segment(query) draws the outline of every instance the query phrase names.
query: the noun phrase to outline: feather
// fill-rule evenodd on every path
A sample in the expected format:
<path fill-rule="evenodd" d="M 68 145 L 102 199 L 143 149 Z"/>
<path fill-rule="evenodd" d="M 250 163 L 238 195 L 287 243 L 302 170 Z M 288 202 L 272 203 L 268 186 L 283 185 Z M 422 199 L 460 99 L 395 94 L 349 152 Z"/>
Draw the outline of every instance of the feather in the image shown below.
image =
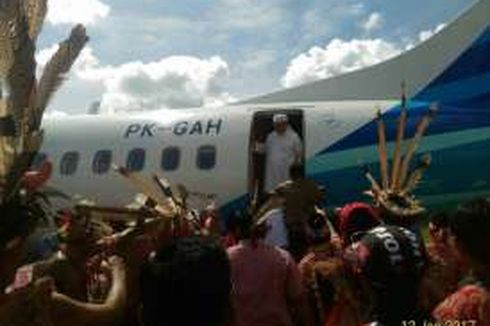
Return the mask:
<path fill-rule="evenodd" d="M 32 133 L 25 137 L 25 142 L 23 146 L 22 150 L 29 153 L 35 153 L 39 151 L 41 147 L 43 140 L 43 135 L 42 131 L 37 133 Z"/>
<path fill-rule="evenodd" d="M 431 156 L 429 155 L 425 155 L 422 159 L 421 161 L 415 169 L 411 172 L 409 176 L 406 184 L 401 191 L 402 196 L 403 195 L 407 195 L 416 188 L 422 179 L 423 175 L 424 172 L 429 168 L 431 161 Z"/>
<path fill-rule="evenodd" d="M 259 197 L 259 182 L 257 179 L 254 183 L 254 189 L 250 205 L 252 211 L 256 211 L 258 209 Z"/>
<path fill-rule="evenodd" d="M 153 183 L 148 181 L 144 177 L 137 173 L 129 171 L 125 168 L 116 166 L 114 170 L 124 177 L 140 191 L 148 197 L 155 201 L 162 210 L 171 214 L 177 210 L 173 202 L 168 199 L 165 194 L 160 191 L 160 189 L 157 189 Z"/>
<path fill-rule="evenodd" d="M 87 41 L 85 30 L 81 24 L 73 29 L 69 39 L 62 43 L 59 50 L 47 65 L 46 71 L 39 84 L 39 93 L 35 77 L 36 64 L 35 59 L 35 42 L 41 30 L 47 10 L 47 0 L 0 0 L 0 88 L 2 92 L 0 102 L 0 200 L 4 201 L 17 194 L 20 187 L 20 181 L 24 173 L 28 169 L 35 154 L 41 146 L 43 135 L 39 130 L 43 112 L 53 93 L 62 83 L 63 75 L 67 73 L 76 58 Z"/>
<path fill-rule="evenodd" d="M 367 166 L 365 166 L 364 169 L 364 174 L 365 176 L 368 180 L 371 186 L 371 191 L 376 195 L 382 192 L 382 190 L 380 186 L 376 180 L 375 180 Z"/>
<path fill-rule="evenodd" d="M 63 81 L 66 74 L 73 64 L 88 40 L 85 29 L 82 25 L 78 25 L 72 29 L 70 37 L 68 39 L 61 43 L 58 50 L 48 63 L 40 80 L 38 86 L 38 93 L 35 109 L 35 126 L 39 126 L 41 121 L 42 114 L 47 106 L 55 91 L 59 88 Z"/>
<path fill-rule="evenodd" d="M 173 191 L 168 180 L 163 179 L 154 174 L 152 178 L 155 183 L 164 195 L 172 200 L 175 205 L 184 208 L 184 201 L 181 196 L 176 196 Z"/>
<path fill-rule="evenodd" d="M 0 177 L 1 183 L 6 183 L 7 181 L 8 174 L 12 166 L 15 152 L 11 144 L 12 138 L 8 137 L 1 136 L 0 139 Z"/>
<path fill-rule="evenodd" d="M 22 7 L 22 3 L 18 0 L 4 0 L 2 8 L 0 11 L 0 77 L 2 81 L 2 97 L 11 99 L 10 113 L 16 122 L 20 121 L 24 116 L 29 103 L 29 96 L 32 88 L 35 83 L 35 61 L 34 57 L 35 49 L 35 45 L 28 35 L 28 25 Z"/>
<path fill-rule="evenodd" d="M 399 184 L 402 185 L 404 184 L 406 179 L 410 162 L 417 149 L 424 134 L 427 128 L 435 115 L 435 113 L 437 110 L 437 105 L 435 104 L 430 106 L 430 108 L 428 113 L 423 117 L 418 125 L 416 132 L 411 141 L 408 148 L 402 163 L 400 174 L 400 179 Z"/>
<path fill-rule="evenodd" d="M 23 9 L 25 16 L 27 20 L 28 28 L 28 33 L 31 40 L 35 40 L 39 34 L 42 28 L 43 24 L 47 11 L 47 0 L 22 0 Z"/>
<path fill-rule="evenodd" d="M 393 157 L 392 169 L 391 182 L 391 186 L 392 190 L 397 191 L 400 186 L 400 180 L 399 176 L 401 157 L 400 152 L 401 154 L 401 146 L 404 139 L 405 130 L 407 117 L 407 112 L 405 95 L 403 93 L 402 100 L 401 112 L 397 127 L 397 132 L 395 146 Z"/>
<path fill-rule="evenodd" d="M 17 1 L 19 0 L 2 0 L 0 3 L 0 75 L 1 79 L 6 79 L 15 61 L 15 49 L 18 48 L 19 41 L 19 7 Z"/>
<path fill-rule="evenodd" d="M 15 143 L 16 126 L 12 116 L 11 115 L 7 115 L 2 117 L 1 121 L 0 130 L 0 182 L 4 187 L 9 188 L 11 184 L 10 183 L 10 172 L 13 168 L 17 153 Z M 8 114 L 11 101 L 5 100 L 0 100 L 0 111 L 2 111 L 2 114 Z"/>
<path fill-rule="evenodd" d="M 382 117 L 381 113 L 378 109 L 377 115 L 378 147 L 378 151 L 380 163 L 380 167 L 382 182 L 383 189 L 387 189 L 389 185 L 388 172 L 388 164 L 386 148 L 386 139 L 385 126 Z"/>

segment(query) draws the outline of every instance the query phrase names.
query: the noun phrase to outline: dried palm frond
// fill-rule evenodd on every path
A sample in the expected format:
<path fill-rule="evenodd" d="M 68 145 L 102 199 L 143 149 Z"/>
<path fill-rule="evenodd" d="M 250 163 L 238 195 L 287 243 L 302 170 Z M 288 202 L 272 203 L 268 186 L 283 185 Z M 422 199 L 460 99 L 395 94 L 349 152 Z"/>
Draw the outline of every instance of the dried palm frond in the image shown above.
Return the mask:
<path fill-rule="evenodd" d="M 389 168 L 386 159 L 386 149 L 383 120 L 379 113 L 377 117 L 378 131 L 378 150 L 380 159 L 381 183 L 378 183 L 371 173 L 366 168 L 365 175 L 369 182 L 371 187 L 366 193 L 372 196 L 377 204 L 394 216 L 401 217 L 410 217 L 417 216 L 425 211 L 421 203 L 415 199 L 411 193 L 421 181 L 423 174 L 430 165 L 430 156 L 426 155 L 415 169 L 411 172 L 407 178 L 409 166 L 421 141 L 423 136 L 435 114 L 436 106 L 432 105 L 427 113 L 421 119 L 417 127 L 415 134 L 411 140 L 405 154 L 401 154 L 401 144 L 403 141 L 407 119 L 407 109 L 403 95 L 401 112 L 400 117 L 397 123 L 397 132 L 392 167 L 392 177 L 390 186 L 386 181 L 386 175 Z"/>

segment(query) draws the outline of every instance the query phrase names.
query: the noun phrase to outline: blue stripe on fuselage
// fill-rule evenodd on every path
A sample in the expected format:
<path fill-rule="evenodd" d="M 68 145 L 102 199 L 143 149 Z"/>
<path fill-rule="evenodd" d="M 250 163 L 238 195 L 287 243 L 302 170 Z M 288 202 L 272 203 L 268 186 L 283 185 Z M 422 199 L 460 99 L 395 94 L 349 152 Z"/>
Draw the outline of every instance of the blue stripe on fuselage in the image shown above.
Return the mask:
<path fill-rule="evenodd" d="M 490 112 L 489 107 L 483 107 L 476 105 L 472 107 L 468 106 L 456 106 L 440 103 L 436 116 L 427 131 L 426 135 L 436 135 L 451 132 L 473 129 L 490 126 Z M 319 156 L 330 153 L 376 144 L 377 140 L 377 125 L 375 120 L 372 121 L 315 156 Z M 419 121 L 427 111 L 429 107 L 429 103 L 424 103 L 416 102 L 414 106 L 410 106 L 406 129 L 406 137 L 411 137 L 415 132 Z M 384 118 L 386 125 L 386 136 L 388 142 L 394 141 L 396 137 L 396 122 L 400 113 L 400 107 L 395 107 L 384 114 Z"/>
<path fill-rule="evenodd" d="M 416 190 L 415 194 L 422 199 L 434 195 L 474 193 L 485 191 L 490 193 L 490 139 L 447 148 L 430 152 L 433 159 L 433 163 L 426 173 L 423 181 Z M 325 185 L 329 193 L 328 203 L 332 205 L 339 205 L 346 202 L 367 198 L 361 194 L 370 187 L 363 174 L 360 166 L 356 165 L 342 169 L 313 174 L 309 176 L 321 184 Z M 374 174 L 378 175 L 378 163 L 369 165 Z M 424 201 L 427 205 L 431 205 L 431 201 Z"/>
<path fill-rule="evenodd" d="M 490 60 L 488 60 L 488 55 L 490 51 L 490 28 L 487 28 L 479 38 L 465 51 L 439 76 L 430 83 L 427 88 L 437 87 L 454 81 L 473 77 L 490 72 Z"/>

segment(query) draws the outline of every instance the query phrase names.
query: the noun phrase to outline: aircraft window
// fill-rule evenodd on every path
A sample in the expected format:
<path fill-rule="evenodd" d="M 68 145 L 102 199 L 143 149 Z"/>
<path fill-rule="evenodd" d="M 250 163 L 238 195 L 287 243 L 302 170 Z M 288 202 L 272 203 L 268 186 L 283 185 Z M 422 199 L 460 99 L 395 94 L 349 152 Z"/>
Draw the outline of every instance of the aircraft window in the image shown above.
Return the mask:
<path fill-rule="evenodd" d="M 31 165 L 33 169 L 39 169 L 44 162 L 48 159 L 48 157 L 46 153 L 38 152 L 35 156 L 33 160 Z"/>
<path fill-rule="evenodd" d="M 197 160 L 197 165 L 199 169 L 204 170 L 208 170 L 213 169 L 216 164 L 216 150 L 215 146 L 209 145 L 205 145 L 207 146 L 202 146 L 198 149 Z"/>
<path fill-rule="evenodd" d="M 78 166 L 80 158 L 80 156 L 79 152 L 71 151 L 73 152 L 67 152 L 63 155 L 61 160 L 60 163 L 60 174 L 63 175 L 72 175 L 76 173 Z"/>
<path fill-rule="evenodd" d="M 136 172 L 140 171 L 144 169 L 146 157 L 146 153 L 144 149 L 140 148 L 135 148 L 130 151 L 127 157 L 126 166 L 126 168 L 130 171 Z"/>
<path fill-rule="evenodd" d="M 161 165 L 163 170 L 166 171 L 172 171 L 177 170 L 180 163 L 180 157 L 181 153 L 179 148 L 177 147 L 168 147 L 163 150 L 162 153 Z"/>
<path fill-rule="evenodd" d="M 97 152 L 96 152 L 93 160 L 92 169 L 95 174 L 104 174 L 108 172 L 110 168 L 112 161 L 112 152 L 109 150 L 101 150 Z"/>

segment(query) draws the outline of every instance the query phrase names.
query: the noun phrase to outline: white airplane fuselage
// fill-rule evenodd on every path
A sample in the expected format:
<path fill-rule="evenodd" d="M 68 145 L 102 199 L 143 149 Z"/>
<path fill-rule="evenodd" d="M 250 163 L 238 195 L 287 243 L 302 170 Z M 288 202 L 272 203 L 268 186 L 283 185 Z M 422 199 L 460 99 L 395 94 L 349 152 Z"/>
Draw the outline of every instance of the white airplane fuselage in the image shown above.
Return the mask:
<path fill-rule="evenodd" d="M 94 169 L 97 151 L 108 151 L 112 153 L 111 164 L 126 166 L 129 153 L 135 149 L 145 150 L 145 163 L 140 173 L 149 176 L 156 174 L 164 177 L 175 184 L 184 184 L 190 191 L 208 195 L 214 198 L 220 206 L 226 205 L 248 194 L 250 190 L 250 163 L 253 147 L 251 135 L 255 115 L 262 114 L 268 121 L 275 112 L 301 112 L 302 135 L 305 151 L 306 172 L 311 177 L 309 170 L 315 170 L 314 155 L 374 118 L 376 106 L 390 108 L 396 101 L 360 102 L 339 102 L 298 105 L 243 105 L 207 110 L 166 110 L 136 115 L 78 116 L 47 119 L 44 123 L 46 134 L 45 145 L 42 150 L 54 165 L 53 185 L 69 193 L 109 205 L 121 205 L 130 203 L 138 190 L 111 169 L 103 173 L 97 173 Z M 376 162 L 376 149 L 370 147 L 363 156 L 353 161 L 347 160 L 331 162 L 327 170 L 331 171 L 356 165 L 362 173 L 360 163 Z M 204 146 L 213 146 L 216 152 L 216 162 L 211 169 L 201 169 L 197 161 L 199 148 Z M 177 148 L 180 153 L 178 166 L 170 170 L 161 167 L 164 149 Z M 79 152 L 76 170 L 67 174 L 62 172 L 62 158 L 68 152 Z"/>
<path fill-rule="evenodd" d="M 385 112 L 389 141 L 390 127 L 394 128 L 398 111 L 390 108 L 396 107 L 397 101 L 357 101 L 353 102 L 329 102 L 298 105 L 241 105 L 212 110 L 168 110 L 136 115 L 80 116 L 49 119 L 45 121 L 46 139 L 43 150 L 54 164 L 53 185 L 71 194 L 94 200 L 103 205 L 125 205 L 132 201 L 138 190 L 111 169 L 103 173 L 96 173 L 96 152 L 111 151 L 111 164 L 126 166 L 129 153 L 136 148 L 145 151 L 145 159 L 140 173 L 149 176 L 154 174 L 165 177 L 174 184 L 184 184 L 190 191 L 207 195 L 223 208 L 243 207 L 252 191 L 250 184 L 253 140 L 251 134 L 256 116 L 262 115 L 267 120 L 275 113 L 302 112 L 302 134 L 305 150 L 305 171 L 307 176 L 328 188 L 327 203 L 338 205 L 345 201 L 366 199 L 362 194 L 369 186 L 362 173 L 364 165 L 369 165 L 376 174 L 378 161 L 376 134 L 373 122 L 377 108 Z M 434 158 L 434 164 L 420 186 L 419 191 L 428 204 L 438 204 L 487 193 L 490 177 L 489 173 L 474 174 L 480 164 L 490 161 L 490 151 L 481 151 L 478 146 L 472 149 L 473 144 L 490 142 L 490 128 L 475 129 L 433 134 L 430 127 L 427 136 L 423 139 L 419 153 L 431 153 Z M 215 164 L 209 169 L 199 168 L 198 152 L 201 147 L 213 147 L 215 151 Z M 163 150 L 174 147 L 181 153 L 176 167 L 166 171 L 162 166 Z M 67 152 L 78 152 L 79 156 L 75 171 L 63 175 L 62 158 Z M 408 122 L 407 139 L 413 135 L 416 123 L 428 109 L 429 103 L 416 109 L 419 114 L 411 115 Z M 359 144 L 348 144 L 340 148 L 336 147 L 366 125 L 372 125 L 370 133 L 358 139 Z M 435 119 L 445 120 L 445 113 L 442 108 Z M 453 148 L 466 148 L 461 153 Z M 197 204 L 205 204 L 205 200 L 200 199 Z M 448 156 L 448 161 L 441 160 L 442 156 Z M 455 162 L 461 167 L 461 176 Z M 392 150 L 392 140 L 387 149 Z"/>
<path fill-rule="evenodd" d="M 226 211 L 244 204 L 254 189 L 254 177 L 261 175 L 253 151 L 255 141 L 262 140 L 273 113 L 288 113 L 292 119 L 294 127 L 303 139 L 305 150 L 304 159 L 306 176 L 327 187 L 327 202 L 335 205 L 352 200 L 364 199 L 362 194 L 369 186 L 361 171 L 366 164 L 378 175 L 377 137 L 375 115 L 377 108 L 382 112 L 387 128 L 388 152 L 392 152 L 395 135 L 395 127 L 400 111 L 401 84 L 405 85 L 408 102 L 408 118 L 405 139 L 412 137 L 420 119 L 435 101 L 440 108 L 418 150 L 418 154 L 431 153 L 432 164 L 415 194 L 429 205 L 460 201 L 465 198 L 490 194 L 490 59 L 490 0 L 480 0 L 443 30 L 425 42 L 390 60 L 362 70 L 265 95 L 222 108 L 160 111 L 129 115 L 105 115 L 52 118 L 44 120 L 46 136 L 43 150 L 55 166 L 52 183 L 68 193 L 95 200 L 103 205 L 129 204 L 137 190 L 108 168 L 108 164 L 133 165 L 147 175 L 157 174 L 169 179 L 174 184 L 181 183 L 191 191 L 209 195 Z M 128 156 L 138 158 L 134 163 Z"/>

